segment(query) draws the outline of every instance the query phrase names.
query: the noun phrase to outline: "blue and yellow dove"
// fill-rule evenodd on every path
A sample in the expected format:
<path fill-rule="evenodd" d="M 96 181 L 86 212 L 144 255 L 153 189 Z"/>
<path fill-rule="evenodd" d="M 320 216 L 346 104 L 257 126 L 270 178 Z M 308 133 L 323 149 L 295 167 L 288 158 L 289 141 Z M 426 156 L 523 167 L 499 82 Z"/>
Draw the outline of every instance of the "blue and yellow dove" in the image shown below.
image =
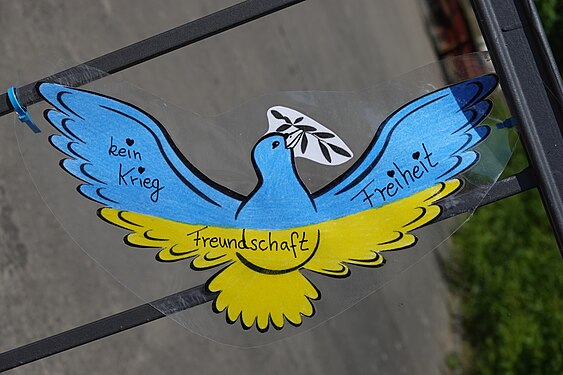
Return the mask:
<path fill-rule="evenodd" d="M 347 277 L 350 273 L 350 265 L 376 267 L 385 264 L 381 252 L 412 247 L 417 239 L 411 232 L 438 217 L 441 211 L 438 201 L 456 192 L 463 185 L 459 177 L 479 160 L 479 155 L 473 148 L 488 136 L 491 128 L 481 123 L 493 106 L 487 98 L 497 87 L 496 75 L 488 74 L 437 90 L 410 102 L 397 110 L 386 119 L 363 154 L 344 174 L 317 192 L 310 193 L 296 171 L 295 160 L 296 144 L 305 153 L 304 141 L 281 131 L 302 120 L 270 109 L 272 114 L 290 123 L 262 137 L 252 149 L 252 160 L 258 179 L 257 185 L 247 197 L 209 180 L 180 153 L 161 124 L 147 113 L 125 102 L 98 94 L 49 83 L 40 83 L 38 90 L 42 97 L 56 109 L 45 110 L 44 116 L 59 132 L 49 137 L 52 145 L 69 157 L 61 161 L 60 167 L 83 182 L 77 187 L 80 194 L 105 206 L 97 212 L 103 220 L 130 231 L 124 241 L 133 246 L 160 249 L 155 258 L 163 263 L 191 259 L 192 268 L 198 270 L 220 267 L 206 285 L 209 291 L 217 293 L 212 306 L 216 312 L 226 311 L 227 322 L 241 321 L 243 327 L 265 331 L 271 326 L 281 329 L 286 322 L 296 325 L 315 313 L 312 301 L 320 298 L 320 292 L 301 271 L 307 270 L 333 277 Z M 319 149 L 330 162 L 330 149 L 340 155 L 351 155 L 342 147 L 328 142 L 333 135 L 324 131 L 315 137 L 322 143 Z M 315 129 L 300 126 L 313 134 Z"/>

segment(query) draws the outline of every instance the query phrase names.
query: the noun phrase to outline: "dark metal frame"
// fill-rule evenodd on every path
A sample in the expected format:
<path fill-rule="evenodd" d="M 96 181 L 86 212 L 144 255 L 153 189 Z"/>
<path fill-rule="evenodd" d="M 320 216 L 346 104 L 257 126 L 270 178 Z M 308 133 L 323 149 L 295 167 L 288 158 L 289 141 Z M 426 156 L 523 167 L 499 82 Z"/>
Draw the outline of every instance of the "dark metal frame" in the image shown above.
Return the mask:
<path fill-rule="evenodd" d="M 482 206 L 533 188 L 537 184 L 561 250 L 563 241 L 563 138 L 561 131 L 563 120 L 563 86 L 532 0 L 472 0 L 473 5 L 510 107 L 518 122 L 522 140 L 528 153 L 531 167 L 515 175 L 488 186 L 455 197 L 443 203 L 444 211 L 438 220 L 443 220 L 471 210 L 475 206 Z M 76 75 L 76 70 L 86 66 L 93 67 L 111 74 L 251 21 L 305 0 L 248 0 L 210 15 L 100 57 L 40 81 L 62 82 L 71 86 L 79 86 L 101 77 Z M 0 354 L 0 372 L 5 371 L 155 320 L 170 314 L 211 301 L 216 296 L 201 285 L 70 330 Z M 35 91 L 35 83 L 29 83 L 18 90 L 19 101 L 25 106 L 38 102 L 40 98 Z M 14 111 L 5 94 L 0 97 L 0 117 Z M 481 189 L 488 192 L 485 198 Z"/>
<path fill-rule="evenodd" d="M 84 85 L 103 76 L 76 74 L 77 70 L 87 71 L 92 68 L 109 74 L 113 74 L 186 46 L 278 11 L 306 0 L 247 0 L 149 38 L 145 39 L 56 74 L 28 84 L 17 89 L 18 100 L 24 107 L 38 102 L 42 100 L 35 89 L 37 82 L 51 82 L 62 83 L 68 86 L 76 87 Z M 6 94 L 2 94 L 0 98 L 0 116 L 10 113 L 13 109 Z"/>
<path fill-rule="evenodd" d="M 563 252 L 563 87 L 560 75 L 539 19 L 533 0 L 472 0 L 472 4 L 488 48 L 511 112 L 518 121 L 521 139 L 538 184 L 538 188 L 560 249 Z"/>

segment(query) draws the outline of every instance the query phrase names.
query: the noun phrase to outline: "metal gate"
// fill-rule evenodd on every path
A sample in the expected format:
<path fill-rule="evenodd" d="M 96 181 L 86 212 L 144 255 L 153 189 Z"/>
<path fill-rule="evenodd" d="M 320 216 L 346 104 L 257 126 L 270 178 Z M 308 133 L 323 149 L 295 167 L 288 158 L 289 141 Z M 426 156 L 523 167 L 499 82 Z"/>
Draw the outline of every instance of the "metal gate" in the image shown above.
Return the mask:
<path fill-rule="evenodd" d="M 466 193 L 456 200 L 456 204 L 446 207 L 439 220 L 444 219 L 466 212 L 477 205 L 485 205 L 536 187 L 539 191 L 560 249 L 563 249 L 563 109 L 563 88 L 560 75 L 552 55 L 532 0 L 471 0 L 511 112 L 517 121 L 522 142 L 528 155 L 530 167 L 522 172 L 499 181 L 492 186 L 487 196 L 481 202 L 477 192 Z M 87 62 L 39 81 L 65 82 L 69 86 L 79 87 L 97 78 L 76 73 L 84 65 L 112 74 L 246 23 L 304 1 L 300 0 L 248 0 Z M 44 339 L 0 354 L 0 372 L 100 339 L 161 318 L 169 314 L 211 301 L 214 296 L 201 285 Z M 36 82 L 32 82 L 18 89 L 20 103 L 25 107 L 41 101 L 35 89 Z M 14 111 L 6 93 L 0 97 L 0 117 Z M 167 310 L 166 306 L 175 306 L 173 310 Z"/>

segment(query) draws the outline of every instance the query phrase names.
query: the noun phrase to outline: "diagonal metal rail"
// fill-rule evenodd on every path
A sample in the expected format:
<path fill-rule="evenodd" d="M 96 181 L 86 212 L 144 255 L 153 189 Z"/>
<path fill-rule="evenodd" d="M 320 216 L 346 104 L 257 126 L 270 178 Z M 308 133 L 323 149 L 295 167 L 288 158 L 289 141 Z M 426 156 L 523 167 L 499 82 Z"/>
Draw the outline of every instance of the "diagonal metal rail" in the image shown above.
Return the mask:
<path fill-rule="evenodd" d="M 103 75 L 79 74 L 89 68 L 93 68 L 102 72 L 113 74 L 181 48 L 278 11 L 306 0 L 247 0 L 185 24 L 122 48 L 40 80 L 37 82 L 49 82 L 62 83 L 68 86 L 75 87 L 84 85 L 102 77 Z M 19 103 L 26 107 L 42 100 L 35 89 L 36 82 L 32 82 L 17 89 Z M 9 101 L 7 94 L 1 94 L 0 99 L 0 117 L 14 111 Z"/>

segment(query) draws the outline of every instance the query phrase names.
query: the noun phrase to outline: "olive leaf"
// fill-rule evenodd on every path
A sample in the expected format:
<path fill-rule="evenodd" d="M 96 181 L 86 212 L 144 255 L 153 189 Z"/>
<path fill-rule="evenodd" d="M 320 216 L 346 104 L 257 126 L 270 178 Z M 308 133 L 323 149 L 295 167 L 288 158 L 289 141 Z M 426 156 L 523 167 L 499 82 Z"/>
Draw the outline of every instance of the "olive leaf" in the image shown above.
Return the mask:
<path fill-rule="evenodd" d="M 287 123 L 292 124 L 291 120 L 286 116 L 282 115 L 279 111 L 275 110 L 271 110 L 272 115 L 277 119 L 282 119 L 287 122 Z"/>
<path fill-rule="evenodd" d="M 275 110 L 271 110 L 272 115 L 277 119 L 283 119 L 284 117 L 281 113 Z"/>
<path fill-rule="evenodd" d="M 319 143 L 319 145 L 323 155 L 325 158 L 329 163 L 331 162 L 331 158 L 330 153 L 326 146 L 323 143 Z"/>
<path fill-rule="evenodd" d="M 278 132 L 283 132 L 290 128 L 293 125 L 288 124 L 284 124 L 280 126 L 275 130 Z"/>
<path fill-rule="evenodd" d="M 307 149 L 308 143 L 307 135 L 305 134 L 303 134 L 303 137 L 301 141 L 301 150 L 303 154 L 305 154 Z"/>
<path fill-rule="evenodd" d="M 342 148 L 336 145 L 329 143 L 328 142 L 329 147 L 335 152 L 343 156 L 347 157 L 351 157 L 351 154 Z"/>
<path fill-rule="evenodd" d="M 297 128 L 305 132 L 313 132 L 317 130 L 318 129 L 314 127 L 309 125 L 293 125 Z"/>
<path fill-rule="evenodd" d="M 336 136 L 332 133 L 324 132 L 318 132 L 314 133 L 314 135 L 319 138 L 325 139 L 329 138 L 333 138 Z"/>

